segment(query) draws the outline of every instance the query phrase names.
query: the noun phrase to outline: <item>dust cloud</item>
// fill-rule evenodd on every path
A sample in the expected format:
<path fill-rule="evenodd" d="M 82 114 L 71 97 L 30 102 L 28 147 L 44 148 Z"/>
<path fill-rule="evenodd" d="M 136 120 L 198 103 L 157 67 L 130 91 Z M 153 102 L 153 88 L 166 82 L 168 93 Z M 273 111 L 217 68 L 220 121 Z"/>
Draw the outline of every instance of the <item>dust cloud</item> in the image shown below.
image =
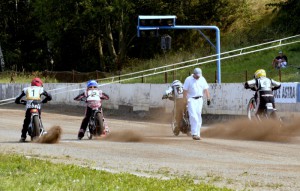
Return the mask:
<path fill-rule="evenodd" d="M 62 132 L 62 128 L 59 126 L 54 126 L 50 128 L 47 132 L 48 133 L 40 137 L 34 142 L 39 143 L 53 144 L 58 143 L 61 137 Z"/>
<path fill-rule="evenodd" d="M 298 118 L 283 122 L 281 125 L 278 121 L 272 120 L 267 120 L 260 122 L 254 121 L 250 121 L 247 119 L 241 119 L 228 122 L 211 126 L 201 132 L 203 137 L 218 138 L 226 139 L 247 140 L 265 141 L 276 142 L 291 142 L 295 137 L 300 135 L 300 118 Z"/>
<path fill-rule="evenodd" d="M 119 131 L 108 134 L 106 138 L 105 136 L 105 140 L 113 141 L 118 142 L 142 142 L 144 138 L 143 139 L 142 135 L 134 131 L 130 130 L 122 130 L 124 131 Z"/>

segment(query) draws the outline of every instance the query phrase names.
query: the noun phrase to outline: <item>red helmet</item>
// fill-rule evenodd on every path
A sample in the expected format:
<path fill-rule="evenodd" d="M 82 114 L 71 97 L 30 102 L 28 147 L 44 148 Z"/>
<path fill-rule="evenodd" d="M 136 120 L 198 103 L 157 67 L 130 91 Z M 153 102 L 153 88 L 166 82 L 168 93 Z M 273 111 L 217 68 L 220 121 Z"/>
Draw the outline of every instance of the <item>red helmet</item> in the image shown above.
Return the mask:
<path fill-rule="evenodd" d="M 38 86 L 42 87 L 43 85 L 43 83 L 41 79 L 39 78 L 35 78 L 31 81 L 31 85 L 34 86 Z"/>

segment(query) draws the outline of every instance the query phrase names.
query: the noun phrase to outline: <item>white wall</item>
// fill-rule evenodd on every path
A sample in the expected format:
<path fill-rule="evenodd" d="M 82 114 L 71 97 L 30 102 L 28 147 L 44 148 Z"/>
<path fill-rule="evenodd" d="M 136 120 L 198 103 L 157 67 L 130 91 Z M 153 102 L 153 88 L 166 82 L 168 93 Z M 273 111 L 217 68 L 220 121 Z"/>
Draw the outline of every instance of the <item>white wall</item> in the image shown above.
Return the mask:
<path fill-rule="evenodd" d="M 121 106 L 131 106 L 134 111 L 147 111 L 152 108 L 165 108 L 166 112 L 172 111 L 173 105 L 172 101 L 166 100 L 162 100 L 161 98 L 165 90 L 168 88 L 169 84 L 154 84 L 139 83 L 135 84 L 113 84 L 102 86 L 101 89 L 110 96 L 110 100 L 103 101 L 103 108 L 117 109 Z M 254 93 L 250 90 L 245 90 L 242 83 L 224 83 L 222 84 L 210 84 L 210 89 L 209 89 L 212 99 L 212 103 L 209 107 L 204 103 L 203 112 L 205 114 L 221 114 L 244 115 L 246 114 L 247 103 Z M 61 104 L 80 105 L 84 105 L 84 103 L 78 103 L 72 99 L 85 89 L 85 84 L 51 83 L 44 86 L 45 90 L 52 94 L 53 99 L 49 104 Z M 30 84 L 0 84 L 0 100 L 3 100 L 15 97 L 20 94 L 23 88 Z M 300 112 L 300 102 L 295 103 L 277 103 L 276 106 L 279 111 L 286 112 Z M 278 102 L 285 102 L 284 96 L 279 96 Z M 282 94 L 287 92 L 284 89 L 282 90 L 277 90 Z M 284 87 L 289 86 L 290 83 L 285 83 Z M 294 82 L 290 84 L 294 86 Z M 296 96 L 294 100 L 297 100 Z"/>

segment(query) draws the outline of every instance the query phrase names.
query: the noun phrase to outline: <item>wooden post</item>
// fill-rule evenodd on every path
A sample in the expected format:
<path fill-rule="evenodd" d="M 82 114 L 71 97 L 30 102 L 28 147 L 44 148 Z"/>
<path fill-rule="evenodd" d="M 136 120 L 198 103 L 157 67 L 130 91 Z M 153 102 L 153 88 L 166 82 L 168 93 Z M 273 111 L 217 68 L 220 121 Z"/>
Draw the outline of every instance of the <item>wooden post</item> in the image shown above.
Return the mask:
<path fill-rule="evenodd" d="M 165 81 L 164 79 L 165 83 L 168 83 L 168 75 L 166 71 L 165 73 Z"/>
<path fill-rule="evenodd" d="M 174 71 L 173 69 L 173 81 L 174 81 L 176 77 L 175 64 L 173 67 Z"/>
<path fill-rule="evenodd" d="M 73 84 L 75 80 L 75 70 L 72 70 L 73 78 Z"/>
<path fill-rule="evenodd" d="M 142 75 L 142 83 L 144 83 L 144 75 Z"/>
<path fill-rule="evenodd" d="M 215 69 L 215 83 L 217 83 L 217 71 Z"/>
<path fill-rule="evenodd" d="M 121 76 L 120 78 L 121 72 L 120 70 L 119 73 L 119 82 L 120 84 Z"/>
<path fill-rule="evenodd" d="M 278 71 L 279 76 L 279 80 L 281 83 L 281 71 L 280 67 Z"/>

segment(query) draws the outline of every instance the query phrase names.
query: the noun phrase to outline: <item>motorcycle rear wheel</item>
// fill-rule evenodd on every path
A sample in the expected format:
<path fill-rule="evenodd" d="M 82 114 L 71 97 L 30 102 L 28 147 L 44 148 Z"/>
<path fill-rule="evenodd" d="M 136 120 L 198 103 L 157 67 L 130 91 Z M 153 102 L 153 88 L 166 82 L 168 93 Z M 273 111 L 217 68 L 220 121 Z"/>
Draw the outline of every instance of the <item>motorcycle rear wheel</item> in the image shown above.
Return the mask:
<path fill-rule="evenodd" d="M 254 97 L 252 97 L 249 101 L 247 107 L 247 116 L 249 120 L 257 120 L 256 115 L 255 117 L 256 108 L 255 110 L 256 106 L 256 103 Z"/>
<path fill-rule="evenodd" d="M 32 133 L 31 138 L 32 140 L 37 139 L 40 135 L 40 125 L 39 116 L 35 115 L 37 116 L 33 116 L 32 129 Z"/>

